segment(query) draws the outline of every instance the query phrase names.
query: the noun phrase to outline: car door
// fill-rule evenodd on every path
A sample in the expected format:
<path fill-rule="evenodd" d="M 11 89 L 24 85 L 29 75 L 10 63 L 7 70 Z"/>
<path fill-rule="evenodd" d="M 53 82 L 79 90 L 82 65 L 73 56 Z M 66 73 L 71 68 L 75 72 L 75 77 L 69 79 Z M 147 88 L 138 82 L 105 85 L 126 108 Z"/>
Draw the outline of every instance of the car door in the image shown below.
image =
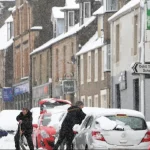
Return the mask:
<path fill-rule="evenodd" d="M 85 134 L 87 130 L 87 126 L 91 117 L 92 116 L 87 116 L 83 123 L 82 122 L 80 133 L 77 134 L 75 138 L 76 147 L 79 149 L 81 149 L 86 145 L 86 141 L 84 137 L 85 137 Z"/>

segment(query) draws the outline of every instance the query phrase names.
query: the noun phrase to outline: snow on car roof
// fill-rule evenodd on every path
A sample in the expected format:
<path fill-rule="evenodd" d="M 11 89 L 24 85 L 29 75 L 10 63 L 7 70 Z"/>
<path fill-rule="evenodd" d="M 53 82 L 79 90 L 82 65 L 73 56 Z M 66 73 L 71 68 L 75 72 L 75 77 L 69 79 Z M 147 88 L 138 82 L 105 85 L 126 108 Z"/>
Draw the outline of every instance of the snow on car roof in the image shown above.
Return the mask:
<path fill-rule="evenodd" d="M 17 124 L 16 118 L 20 113 L 22 111 L 18 110 L 4 110 L 0 112 L 0 128 L 1 128 L 7 131 L 16 131 L 18 127 L 18 122 Z"/>
<path fill-rule="evenodd" d="M 129 13 L 129 9 L 131 12 L 132 8 L 134 8 L 140 4 L 140 0 L 132 0 L 125 5 L 117 12 L 108 19 L 108 21 L 112 21 L 118 18 L 122 15 L 126 15 L 124 14 Z"/>
<path fill-rule="evenodd" d="M 108 108 L 94 108 L 93 111 L 90 107 L 90 109 L 86 108 L 85 109 L 86 109 L 85 112 L 85 113 L 89 115 L 91 114 L 95 116 L 95 117 L 100 115 L 101 116 L 115 115 L 120 114 L 124 114 L 128 116 L 132 116 L 139 117 L 145 119 L 144 115 L 140 112 L 134 110 L 126 109 L 122 109 Z M 84 111 L 84 107 L 83 110 Z"/>

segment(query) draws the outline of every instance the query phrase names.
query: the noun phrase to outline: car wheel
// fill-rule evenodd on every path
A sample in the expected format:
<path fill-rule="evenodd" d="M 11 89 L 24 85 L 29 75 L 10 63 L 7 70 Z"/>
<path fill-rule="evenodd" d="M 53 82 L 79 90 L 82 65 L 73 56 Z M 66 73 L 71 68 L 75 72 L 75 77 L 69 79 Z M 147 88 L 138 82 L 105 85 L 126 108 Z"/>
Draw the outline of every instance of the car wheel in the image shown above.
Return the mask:
<path fill-rule="evenodd" d="M 38 141 L 36 136 L 36 149 L 38 149 Z"/>

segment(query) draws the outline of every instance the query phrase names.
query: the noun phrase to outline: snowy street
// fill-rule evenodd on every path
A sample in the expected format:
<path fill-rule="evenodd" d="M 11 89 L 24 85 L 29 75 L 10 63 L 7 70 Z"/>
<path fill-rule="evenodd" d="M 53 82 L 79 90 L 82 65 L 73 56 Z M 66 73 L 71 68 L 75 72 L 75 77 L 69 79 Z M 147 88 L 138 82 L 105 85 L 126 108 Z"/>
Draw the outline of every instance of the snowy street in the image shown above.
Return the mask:
<path fill-rule="evenodd" d="M 0 139 L 0 148 L 3 149 L 7 149 L 5 150 L 11 149 L 15 149 L 14 139 L 14 135 L 13 134 L 9 134 L 8 136 L 1 138 Z"/>

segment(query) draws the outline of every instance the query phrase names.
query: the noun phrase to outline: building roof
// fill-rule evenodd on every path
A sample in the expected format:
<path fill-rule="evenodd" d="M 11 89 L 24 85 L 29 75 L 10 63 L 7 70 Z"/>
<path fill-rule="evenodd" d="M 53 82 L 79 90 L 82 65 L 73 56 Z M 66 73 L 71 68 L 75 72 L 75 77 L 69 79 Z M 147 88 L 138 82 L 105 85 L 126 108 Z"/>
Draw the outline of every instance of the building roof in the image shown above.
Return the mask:
<path fill-rule="evenodd" d="M 35 49 L 30 55 L 32 55 L 45 49 L 49 47 L 53 44 L 54 44 L 59 41 L 64 39 L 75 34 L 85 27 L 86 27 L 96 19 L 96 18 L 97 17 L 93 16 L 91 17 L 90 17 L 88 21 L 84 24 L 80 26 L 79 27 L 79 23 L 74 26 L 74 27 L 67 32 L 62 34 L 57 37 L 50 40 L 41 46 Z"/>
<path fill-rule="evenodd" d="M 81 50 L 77 53 L 76 52 L 77 57 L 79 55 L 81 55 L 90 51 L 95 50 L 95 49 L 100 47 L 104 45 L 103 42 L 102 38 L 99 38 L 98 36 L 98 32 L 97 32 L 92 36 L 94 37 L 91 37 L 87 43 L 83 46 L 82 46 Z"/>
<path fill-rule="evenodd" d="M 58 18 L 64 18 L 64 12 L 63 12 L 60 10 L 64 7 L 53 7 L 52 10 L 52 14 L 53 18 L 57 19 Z"/>
<path fill-rule="evenodd" d="M 75 9 L 79 9 L 79 4 L 76 3 L 76 0 L 66 0 L 65 6 L 61 9 L 62 11 L 66 10 Z"/>
<path fill-rule="evenodd" d="M 93 13 L 93 15 L 101 15 L 105 13 L 104 8 L 104 6 L 101 6 L 100 8 Z"/>
<path fill-rule="evenodd" d="M 0 29 L 0 50 L 2 50 L 6 49 L 13 44 L 13 38 L 12 38 L 9 40 L 7 40 L 7 23 L 5 23 Z M 10 19 L 12 17 L 9 17 L 6 21 Z"/>
<path fill-rule="evenodd" d="M 8 17 L 5 21 L 5 23 L 12 22 L 13 22 L 13 18 L 12 15 Z"/>
<path fill-rule="evenodd" d="M 140 3 L 140 0 L 132 0 L 125 5 L 117 12 L 108 19 L 109 22 L 114 21 L 124 15 L 132 11 L 132 9 L 134 9 L 138 7 L 139 7 Z"/>

